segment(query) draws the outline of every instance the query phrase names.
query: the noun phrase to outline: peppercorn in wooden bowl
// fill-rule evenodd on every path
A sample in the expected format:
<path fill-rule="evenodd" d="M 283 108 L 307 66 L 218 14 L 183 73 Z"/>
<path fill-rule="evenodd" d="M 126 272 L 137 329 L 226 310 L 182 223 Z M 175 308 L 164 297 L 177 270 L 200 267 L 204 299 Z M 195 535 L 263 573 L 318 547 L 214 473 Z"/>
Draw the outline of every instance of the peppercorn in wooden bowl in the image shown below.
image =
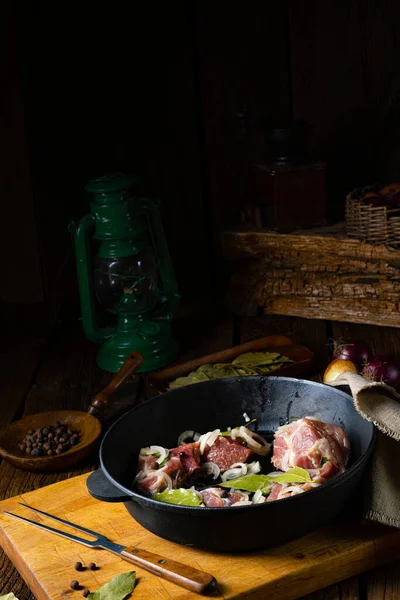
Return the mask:
<path fill-rule="evenodd" d="M 101 432 L 101 425 L 97 418 L 87 413 L 78 411 L 56 410 L 26 416 L 22 419 L 11 424 L 0 433 L 0 456 L 7 462 L 20 469 L 39 472 L 62 470 L 75 464 L 95 451 Z"/>

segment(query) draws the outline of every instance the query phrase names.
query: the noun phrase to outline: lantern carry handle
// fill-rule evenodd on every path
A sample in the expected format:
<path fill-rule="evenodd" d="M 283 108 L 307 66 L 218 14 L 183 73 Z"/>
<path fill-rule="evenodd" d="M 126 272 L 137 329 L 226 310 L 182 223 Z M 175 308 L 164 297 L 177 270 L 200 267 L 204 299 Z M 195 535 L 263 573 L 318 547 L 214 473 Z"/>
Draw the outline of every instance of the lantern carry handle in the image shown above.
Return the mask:
<path fill-rule="evenodd" d="M 169 251 L 157 206 L 150 200 L 145 198 L 135 199 L 136 202 L 140 203 L 140 208 L 147 218 L 150 225 L 150 234 L 152 239 L 153 247 L 155 248 L 159 271 L 161 276 L 161 280 L 163 285 L 162 290 L 168 302 L 170 314 L 174 314 L 179 306 L 181 297 L 178 292 L 178 288 L 171 262 Z"/>
<path fill-rule="evenodd" d="M 93 273 L 92 275 L 89 242 L 89 234 L 95 229 L 95 219 L 93 215 L 89 214 L 82 218 L 77 226 L 75 234 L 75 240 L 78 282 L 81 308 L 82 322 L 85 335 L 93 342 L 102 342 L 113 335 L 115 328 L 98 328 L 96 321 L 96 316 L 95 301 L 92 282 Z"/>

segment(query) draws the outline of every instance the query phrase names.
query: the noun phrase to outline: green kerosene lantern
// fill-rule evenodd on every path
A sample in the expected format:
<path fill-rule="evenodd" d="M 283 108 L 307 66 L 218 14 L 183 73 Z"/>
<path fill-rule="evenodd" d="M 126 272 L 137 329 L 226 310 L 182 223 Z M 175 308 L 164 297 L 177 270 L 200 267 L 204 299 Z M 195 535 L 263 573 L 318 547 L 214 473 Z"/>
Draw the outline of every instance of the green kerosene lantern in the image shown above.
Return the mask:
<path fill-rule="evenodd" d="M 177 346 L 171 334 L 171 319 L 179 304 L 180 299 L 157 206 L 148 199 L 136 197 L 131 189 L 136 178 L 118 173 L 91 180 L 84 189 L 92 195 L 90 203 L 90 213 L 81 219 L 75 231 L 75 243 L 78 279 L 84 333 L 90 340 L 102 343 L 97 358 L 98 367 L 111 372 L 117 372 L 131 351 L 136 351 L 143 355 L 144 361 L 141 371 L 151 371 L 162 367 L 173 361 L 177 353 Z M 115 327 L 98 327 L 95 296 L 106 309 L 115 315 Z M 93 244 L 97 245 L 97 251 L 93 251 Z"/>

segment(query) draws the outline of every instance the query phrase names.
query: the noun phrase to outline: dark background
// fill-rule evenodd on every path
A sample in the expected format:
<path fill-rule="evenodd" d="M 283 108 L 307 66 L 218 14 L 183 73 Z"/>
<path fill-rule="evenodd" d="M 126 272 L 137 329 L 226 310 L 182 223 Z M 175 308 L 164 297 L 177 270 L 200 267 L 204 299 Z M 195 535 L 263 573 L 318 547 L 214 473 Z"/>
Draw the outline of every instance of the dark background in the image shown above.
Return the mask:
<path fill-rule="evenodd" d="M 1 243 L 2 269 L 0 300 L 4 316 L 8 305 L 18 303 L 55 307 L 64 304 L 77 305 L 74 257 L 67 225 L 88 212 L 88 200 L 82 188 L 90 178 L 115 170 L 137 174 L 143 194 L 160 199 L 162 216 L 176 274 L 185 301 L 223 292 L 224 280 L 220 278 L 219 231 L 239 221 L 239 207 L 248 197 L 248 168 L 264 153 L 263 138 L 259 124 L 262 118 L 291 117 L 308 120 L 312 127 L 312 149 L 314 157 L 327 161 L 327 210 L 330 222 L 343 218 L 344 196 L 351 188 L 378 180 L 384 183 L 400 178 L 400 3 L 396 0 L 253 0 L 249 3 L 198 1 L 111 3 L 80 6 L 68 3 L 42 2 L 3 3 L 0 24 L 0 117 L 1 121 L 0 152 Z"/>

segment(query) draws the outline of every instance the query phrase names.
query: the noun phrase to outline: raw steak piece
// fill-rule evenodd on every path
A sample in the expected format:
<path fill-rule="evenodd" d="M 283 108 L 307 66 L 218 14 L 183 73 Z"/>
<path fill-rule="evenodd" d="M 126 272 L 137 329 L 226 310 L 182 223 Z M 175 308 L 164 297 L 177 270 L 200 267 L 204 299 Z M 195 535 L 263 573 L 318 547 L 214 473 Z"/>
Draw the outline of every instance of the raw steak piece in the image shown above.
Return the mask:
<path fill-rule="evenodd" d="M 229 492 L 226 497 L 228 505 L 234 505 L 239 502 L 243 501 L 248 500 L 248 496 L 247 495 L 237 491 L 232 491 L 234 492 Z"/>
<path fill-rule="evenodd" d="M 225 503 L 223 499 L 223 495 L 225 494 L 225 490 L 218 488 L 208 488 L 200 492 L 203 502 L 206 507 L 224 507 Z"/>
<path fill-rule="evenodd" d="M 337 473 L 341 473 L 345 470 L 350 450 L 350 444 L 346 434 L 340 427 L 324 423 L 320 419 L 310 418 L 302 418 L 290 424 L 280 427 L 275 433 L 273 456 L 271 460 L 275 467 L 280 470 L 285 471 L 295 467 L 300 467 L 306 469 L 321 469 L 325 463 L 330 462 L 337 469 Z"/>
<path fill-rule="evenodd" d="M 167 488 L 168 482 L 163 473 L 162 470 L 148 470 L 139 472 L 136 478 L 135 482 L 138 490 L 147 496 L 151 496 L 156 493 L 162 492 Z"/>
<path fill-rule="evenodd" d="M 157 459 L 157 457 L 153 455 L 144 455 L 140 454 L 139 456 L 138 467 L 138 471 L 147 470 L 154 470 L 158 468 Z"/>
<path fill-rule="evenodd" d="M 271 492 L 265 501 L 269 502 L 286 498 L 299 494 L 303 492 L 308 491 L 318 486 L 311 483 L 297 484 L 296 485 L 290 484 L 283 484 L 275 483 L 272 485 Z"/>
<path fill-rule="evenodd" d="M 200 442 L 194 442 L 189 444 L 183 444 L 180 446 L 171 450 L 171 455 L 179 457 L 183 468 L 185 472 L 190 476 L 199 466 L 201 456 L 200 453 Z"/>
<path fill-rule="evenodd" d="M 187 473 L 183 469 L 179 456 L 171 456 L 163 467 L 156 469 L 146 469 L 138 472 L 135 482 L 138 489 L 143 493 L 150 496 L 156 493 L 162 492 L 168 485 L 170 477 L 173 489 L 178 488 L 187 477 Z"/>
<path fill-rule="evenodd" d="M 218 436 L 214 443 L 211 447 L 206 446 L 204 454 L 206 461 L 215 463 L 223 471 L 228 470 L 234 463 L 245 463 L 254 453 L 252 450 L 234 441 L 233 442 L 229 436 Z"/>

